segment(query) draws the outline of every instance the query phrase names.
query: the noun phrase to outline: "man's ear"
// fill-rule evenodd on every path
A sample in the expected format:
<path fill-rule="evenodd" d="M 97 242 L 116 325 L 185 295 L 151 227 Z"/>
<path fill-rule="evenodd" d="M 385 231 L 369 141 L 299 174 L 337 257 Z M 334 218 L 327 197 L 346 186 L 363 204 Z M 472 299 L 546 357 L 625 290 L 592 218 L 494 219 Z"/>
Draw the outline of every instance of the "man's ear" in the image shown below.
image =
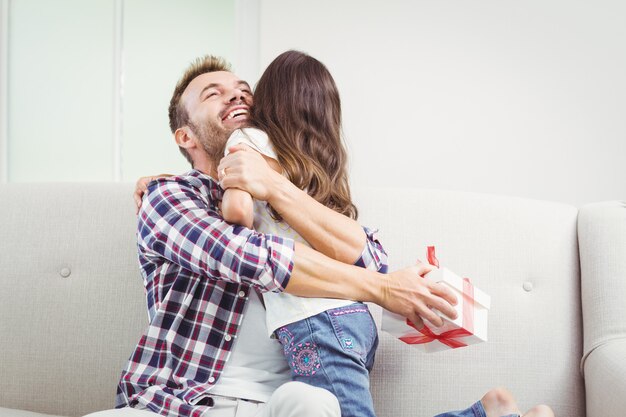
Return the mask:
<path fill-rule="evenodd" d="M 175 141 L 179 147 L 186 149 L 190 149 L 196 146 L 195 136 L 191 130 L 188 126 L 184 126 L 179 128 L 175 132 L 174 137 Z"/>

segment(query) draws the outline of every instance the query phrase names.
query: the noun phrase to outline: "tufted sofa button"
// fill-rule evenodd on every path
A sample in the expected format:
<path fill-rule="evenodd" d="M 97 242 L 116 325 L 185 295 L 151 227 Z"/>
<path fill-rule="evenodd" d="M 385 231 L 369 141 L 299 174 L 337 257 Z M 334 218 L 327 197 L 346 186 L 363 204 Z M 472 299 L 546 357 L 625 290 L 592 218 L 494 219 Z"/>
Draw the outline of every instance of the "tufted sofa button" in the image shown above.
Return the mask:
<path fill-rule="evenodd" d="M 527 292 L 529 292 L 533 290 L 533 286 L 532 282 L 528 281 L 527 281 L 523 283 L 523 289 Z"/>
<path fill-rule="evenodd" d="M 64 278 L 66 278 L 70 276 L 71 275 L 71 271 L 70 268 L 65 267 L 60 270 L 60 275 Z"/>

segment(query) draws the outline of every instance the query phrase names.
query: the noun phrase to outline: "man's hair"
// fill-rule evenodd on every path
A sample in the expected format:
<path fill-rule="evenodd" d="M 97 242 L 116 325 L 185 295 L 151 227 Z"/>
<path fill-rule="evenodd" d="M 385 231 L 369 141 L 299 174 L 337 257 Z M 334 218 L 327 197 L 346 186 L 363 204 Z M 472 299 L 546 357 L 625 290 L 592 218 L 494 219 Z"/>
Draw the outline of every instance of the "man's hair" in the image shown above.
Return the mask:
<path fill-rule="evenodd" d="M 223 58 L 210 55 L 206 55 L 197 58 L 189 65 L 175 87 L 168 109 L 169 121 L 171 132 L 174 133 L 178 128 L 190 124 L 189 115 L 185 106 L 181 102 L 181 98 L 183 93 L 192 80 L 205 73 L 220 71 L 231 71 L 231 65 Z M 179 147 L 180 151 L 193 167 L 193 162 L 187 151 L 183 148 Z"/>

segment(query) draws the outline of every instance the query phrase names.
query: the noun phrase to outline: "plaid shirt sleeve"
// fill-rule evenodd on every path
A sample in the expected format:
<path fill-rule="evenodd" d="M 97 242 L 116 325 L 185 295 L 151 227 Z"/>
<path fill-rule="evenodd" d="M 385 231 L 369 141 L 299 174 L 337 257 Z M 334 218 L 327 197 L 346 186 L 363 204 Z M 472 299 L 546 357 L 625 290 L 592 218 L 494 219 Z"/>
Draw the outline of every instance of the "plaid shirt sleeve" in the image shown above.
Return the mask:
<path fill-rule="evenodd" d="M 216 210 L 215 204 L 209 204 L 208 198 L 186 180 L 179 178 L 175 180 L 159 180 L 150 187 L 140 213 L 138 244 L 148 259 L 161 257 L 194 273 L 207 278 L 254 285 L 264 291 L 283 291 L 289 280 L 293 267 L 294 242 L 290 239 L 271 235 L 264 235 L 243 227 L 229 224 L 223 220 Z"/>
<path fill-rule="evenodd" d="M 361 255 L 357 260 L 354 265 L 371 270 L 374 270 L 383 273 L 388 273 L 388 257 L 383 247 L 377 238 L 377 234 L 378 230 L 363 227 L 366 237 L 366 245 Z"/>

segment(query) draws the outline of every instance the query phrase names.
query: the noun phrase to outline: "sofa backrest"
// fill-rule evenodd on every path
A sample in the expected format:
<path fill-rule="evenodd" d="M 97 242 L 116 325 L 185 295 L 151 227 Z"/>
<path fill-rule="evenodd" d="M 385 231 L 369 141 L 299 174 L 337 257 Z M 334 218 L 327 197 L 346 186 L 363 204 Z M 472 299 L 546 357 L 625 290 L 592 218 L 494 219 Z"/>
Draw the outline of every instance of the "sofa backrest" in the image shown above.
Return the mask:
<path fill-rule="evenodd" d="M 379 238 L 390 255 L 391 271 L 420 259 L 426 261 L 426 246 L 435 245 L 440 264 L 465 277 L 469 277 L 476 286 L 491 296 L 488 342 L 452 351 L 423 353 L 383 333 L 372 378 L 372 388 L 379 416 L 431 416 L 446 410 L 464 408 L 481 397 L 488 389 L 500 386 L 509 388 L 519 400 L 522 409 L 546 402 L 553 407 L 557 416 L 583 417 L 585 413 L 583 380 L 579 372 L 579 363 L 582 353 L 582 337 L 580 279 L 577 237 L 577 208 L 562 204 L 518 198 L 459 192 L 391 188 L 382 190 L 355 189 L 355 197 L 360 213 L 359 223 L 380 228 Z"/>
<path fill-rule="evenodd" d="M 142 281 L 138 267 L 135 236 L 136 222 L 130 185 L 110 184 L 39 184 L 0 186 L 0 326 L 0 407 L 25 409 L 52 414 L 77 416 L 93 411 L 113 407 L 117 381 L 123 367 L 147 322 Z"/>
<path fill-rule="evenodd" d="M 360 223 L 380 228 L 380 239 L 389 253 L 393 270 L 425 257 L 425 245 L 435 244 L 441 264 L 466 277 L 492 297 L 488 343 L 448 352 L 423 354 L 383 333 L 372 378 L 372 387 L 379 416 L 428 416 L 444 410 L 465 407 L 494 386 L 506 386 L 516 394 L 523 408 L 539 402 L 551 404 L 559 416 L 584 417 L 584 390 L 578 366 L 582 350 L 579 264 L 576 231 L 577 208 L 553 203 L 476 194 L 407 189 L 355 189 L 355 198 L 361 213 Z M 129 184 L 23 184 L 0 186 L 0 407 L 25 409 L 52 414 L 75 416 L 112 407 L 118 376 L 147 322 L 142 282 L 137 263 L 135 236 L 136 222 Z"/>

